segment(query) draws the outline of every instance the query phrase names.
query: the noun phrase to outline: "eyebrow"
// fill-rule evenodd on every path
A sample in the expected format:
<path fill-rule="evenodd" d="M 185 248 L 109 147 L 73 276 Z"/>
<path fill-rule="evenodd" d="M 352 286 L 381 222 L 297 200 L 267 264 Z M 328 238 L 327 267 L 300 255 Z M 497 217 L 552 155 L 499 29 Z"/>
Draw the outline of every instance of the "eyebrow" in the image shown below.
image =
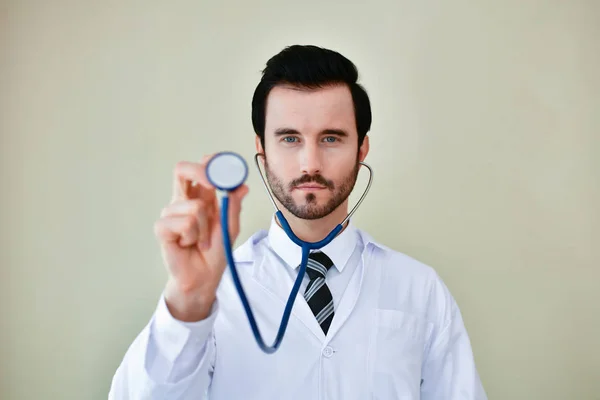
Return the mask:
<path fill-rule="evenodd" d="M 321 130 L 320 134 L 331 135 L 341 137 L 348 137 L 348 133 L 345 131 L 341 129 L 326 129 L 322 131 Z M 280 136 L 296 134 L 297 135 L 301 133 L 295 129 L 291 128 L 278 128 L 274 133 L 275 136 Z"/>

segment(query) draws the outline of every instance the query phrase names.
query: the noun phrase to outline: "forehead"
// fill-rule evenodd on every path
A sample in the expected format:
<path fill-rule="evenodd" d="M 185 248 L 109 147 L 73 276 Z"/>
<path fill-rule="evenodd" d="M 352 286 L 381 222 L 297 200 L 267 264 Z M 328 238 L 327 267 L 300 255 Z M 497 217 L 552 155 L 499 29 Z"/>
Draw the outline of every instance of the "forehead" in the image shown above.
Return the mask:
<path fill-rule="evenodd" d="M 349 134 L 356 134 L 354 108 L 351 93 L 347 85 L 338 85 L 315 89 L 307 89 L 281 85 L 273 88 L 269 94 L 266 105 L 265 131 L 268 133 L 282 127 L 295 129 L 304 134 L 314 133 L 327 129 L 343 129 Z"/>

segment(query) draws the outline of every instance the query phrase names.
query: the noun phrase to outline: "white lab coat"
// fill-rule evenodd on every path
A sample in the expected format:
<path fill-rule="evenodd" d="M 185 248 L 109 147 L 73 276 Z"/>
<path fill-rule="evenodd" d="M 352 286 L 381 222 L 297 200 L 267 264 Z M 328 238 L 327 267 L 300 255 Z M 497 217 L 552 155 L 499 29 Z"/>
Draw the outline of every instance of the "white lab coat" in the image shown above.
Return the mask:
<path fill-rule="evenodd" d="M 367 233 L 358 230 L 364 250 L 335 313 L 328 335 L 324 335 L 308 306 L 299 292 L 281 347 L 273 354 L 265 354 L 258 348 L 228 270 L 224 274 L 218 293 L 218 299 L 209 318 L 188 329 L 169 315 L 162 298 L 151 321 L 130 346 L 112 381 L 109 399 L 160 399 L 197 400 L 208 390 L 210 400 L 261 399 L 362 400 L 366 399 L 487 400 L 475 365 L 470 343 L 459 309 L 447 288 L 433 269 L 411 258 L 375 242 Z M 275 337 L 293 281 L 281 268 L 274 268 L 267 253 L 257 250 L 268 232 L 259 231 L 235 251 L 236 266 L 265 342 L 270 345 Z M 157 323 L 166 325 L 178 349 L 163 348 L 166 354 L 180 354 L 174 359 L 165 359 L 162 363 L 193 362 L 190 373 L 174 380 L 157 381 L 148 370 L 155 357 L 149 361 L 150 326 Z M 181 337 L 186 336 L 186 348 L 195 350 L 181 350 Z"/>

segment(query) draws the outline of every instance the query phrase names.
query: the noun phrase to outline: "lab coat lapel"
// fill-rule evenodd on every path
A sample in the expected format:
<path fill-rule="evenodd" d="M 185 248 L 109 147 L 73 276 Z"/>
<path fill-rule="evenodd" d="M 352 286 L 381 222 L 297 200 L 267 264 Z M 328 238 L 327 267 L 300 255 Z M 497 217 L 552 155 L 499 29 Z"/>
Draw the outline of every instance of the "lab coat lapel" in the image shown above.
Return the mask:
<path fill-rule="evenodd" d="M 369 259 L 372 249 L 370 248 L 362 254 L 361 261 L 355 270 L 352 276 L 336 310 L 325 341 L 326 343 L 330 342 L 339 331 L 343 325 L 345 321 L 349 318 L 355 307 L 360 294 L 363 282 L 365 267 L 365 260 Z"/>
<path fill-rule="evenodd" d="M 262 290 L 266 298 L 257 298 L 255 304 L 268 305 L 268 312 L 276 313 L 279 322 L 282 318 L 286 303 L 291 292 L 294 282 L 284 269 L 284 261 L 271 265 L 269 258 L 254 251 L 256 244 L 266 237 L 267 231 L 261 230 L 256 233 L 234 251 L 234 258 L 237 263 L 252 263 L 252 279 Z M 293 305 L 290 322 L 298 321 L 307 330 L 321 343 L 326 339 L 322 330 L 300 291 L 299 291 Z M 259 296 L 259 291 L 252 291 L 253 295 Z M 254 303 L 250 298 L 250 304 Z"/>
<path fill-rule="evenodd" d="M 281 319 L 287 302 L 293 286 L 294 282 L 283 268 L 286 267 L 282 264 L 269 265 L 268 258 L 263 258 L 254 264 L 253 280 L 264 289 L 269 298 L 275 301 L 272 306 L 273 312 L 278 312 L 278 318 Z M 290 323 L 295 319 L 299 320 L 305 327 L 309 331 L 322 343 L 325 339 L 325 335 L 305 300 L 300 290 L 294 302 Z"/>

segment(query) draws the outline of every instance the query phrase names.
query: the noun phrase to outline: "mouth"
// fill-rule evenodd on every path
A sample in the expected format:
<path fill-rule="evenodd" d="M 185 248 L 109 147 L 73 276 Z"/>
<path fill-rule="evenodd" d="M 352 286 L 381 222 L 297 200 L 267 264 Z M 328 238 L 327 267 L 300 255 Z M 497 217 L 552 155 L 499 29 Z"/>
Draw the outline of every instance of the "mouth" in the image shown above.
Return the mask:
<path fill-rule="evenodd" d="M 297 186 L 296 185 L 295 189 L 305 191 L 315 191 L 327 189 L 325 188 L 327 187 L 316 184 L 302 184 Z"/>

